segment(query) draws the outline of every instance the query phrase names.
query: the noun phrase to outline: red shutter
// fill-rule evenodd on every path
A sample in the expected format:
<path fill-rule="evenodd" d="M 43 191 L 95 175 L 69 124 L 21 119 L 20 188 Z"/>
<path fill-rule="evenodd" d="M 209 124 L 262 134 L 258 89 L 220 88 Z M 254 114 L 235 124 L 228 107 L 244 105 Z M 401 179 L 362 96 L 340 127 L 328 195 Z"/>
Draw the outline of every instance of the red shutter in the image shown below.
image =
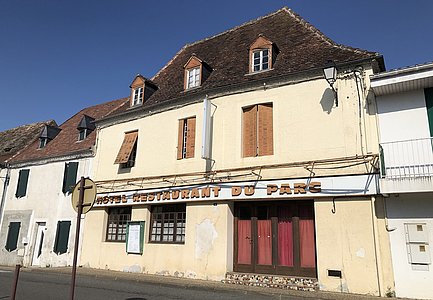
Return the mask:
<path fill-rule="evenodd" d="M 273 155 L 273 109 L 272 104 L 259 104 L 258 107 L 258 156 L 269 155 Z"/>
<path fill-rule="evenodd" d="M 257 155 L 257 106 L 253 106 L 243 109 L 242 124 L 242 135 L 243 153 L 243 157 L 251 157 Z"/>
<path fill-rule="evenodd" d="M 187 129 L 186 148 L 186 158 L 192 158 L 194 157 L 195 147 L 195 136 L 196 118 L 194 117 L 186 120 L 187 124 Z"/>
<path fill-rule="evenodd" d="M 126 133 L 122 144 L 115 161 L 114 163 L 116 164 L 127 163 L 132 152 L 134 146 L 136 142 L 138 136 L 138 132 L 136 131 L 134 132 Z"/>

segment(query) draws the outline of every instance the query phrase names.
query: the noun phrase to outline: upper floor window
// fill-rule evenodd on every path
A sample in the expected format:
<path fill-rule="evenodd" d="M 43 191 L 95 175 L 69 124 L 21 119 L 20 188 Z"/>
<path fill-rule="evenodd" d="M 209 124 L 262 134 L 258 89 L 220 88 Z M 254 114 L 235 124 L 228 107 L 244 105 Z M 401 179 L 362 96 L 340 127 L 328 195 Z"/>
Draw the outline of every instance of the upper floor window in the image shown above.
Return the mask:
<path fill-rule="evenodd" d="M 267 70 L 269 69 L 269 49 L 261 49 L 263 50 L 259 50 L 253 51 L 253 55 L 252 60 L 253 58 L 252 71 L 254 72 L 258 71 Z"/>
<path fill-rule="evenodd" d="M 44 129 L 43 129 L 39 138 L 39 148 L 43 148 L 52 140 L 60 133 L 61 129 L 57 127 L 48 125 L 45 125 Z"/>
<path fill-rule="evenodd" d="M 17 198 L 24 197 L 26 194 L 28 182 L 29 174 L 30 169 L 23 169 L 19 171 L 18 183 L 17 185 L 16 196 Z"/>
<path fill-rule="evenodd" d="M 67 162 L 69 163 L 65 163 L 64 174 L 62 189 L 63 194 L 64 193 L 71 193 L 73 190 L 76 184 L 77 180 L 78 162 Z"/>
<path fill-rule="evenodd" d="M 44 148 L 46 145 L 48 141 L 48 138 L 44 137 L 40 137 L 39 142 L 39 148 Z"/>
<path fill-rule="evenodd" d="M 80 122 L 77 127 L 77 128 L 79 131 L 78 137 L 78 141 L 81 141 L 85 139 L 96 127 L 94 123 L 95 119 L 89 116 L 85 115 L 84 114 Z"/>
<path fill-rule="evenodd" d="M 273 155 L 273 108 L 272 103 L 267 103 L 265 104 L 259 104 L 243 108 L 242 121 L 242 135 L 243 157 L 251 157 L 269 155 Z"/>
<path fill-rule="evenodd" d="M 130 86 L 131 90 L 130 101 L 130 106 L 132 107 L 136 106 L 141 105 L 151 97 L 152 95 L 158 88 L 155 83 L 139 74 L 134 78 L 134 79 Z"/>
<path fill-rule="evenodd" d="M 264 36 L 260 35 L 251 45 L 249 50 L 250 58 L 249 72 L 251 73 L 263 71 L 272 69 L 275 61 L 278 50 L 276 46 L 268 39 Z"/>
<path fill-rule="evenodd" d="M 192 55 L 184 66 L 185 71 L 184 76 L 184 89 L 186 90 L 202 86 L 203 82 L 208 78 L 212 70 L 210 66 L 208 65 L 194 54 Z"/>
<path fill-rule="evenodd" d="M 200 67 L 197 67 L 187 70 L 187 78 L 188 76 L 187 83 L 187 89 L 200 86 Z"/>
<path fill-rule="evenodd" d="M 135 88 L 133 92 L 133 96 L 132 105 L 142 104 L 143 100 L 144 88 L 142 87 L 137 87 L 139 88 Z"/>
<path fill-rule="evenodd" d="M 121 168 L 130 168 L 134 166 L 136 158 L 137 148 L 138 131 L 135 131 L 131 132 L 125 133 L 124 139 L 117 156 L 115 162 L 115 164 L 120 164 Z"/>
<path fill-rule="evenodd" d="M 185 119 L 179 120 L 178 135 L 178 140 L 177 159 L 181 159 L 192 158 L 194 157 L 195 147 L 195 136 L 196 118 L 194 117 Z"/>

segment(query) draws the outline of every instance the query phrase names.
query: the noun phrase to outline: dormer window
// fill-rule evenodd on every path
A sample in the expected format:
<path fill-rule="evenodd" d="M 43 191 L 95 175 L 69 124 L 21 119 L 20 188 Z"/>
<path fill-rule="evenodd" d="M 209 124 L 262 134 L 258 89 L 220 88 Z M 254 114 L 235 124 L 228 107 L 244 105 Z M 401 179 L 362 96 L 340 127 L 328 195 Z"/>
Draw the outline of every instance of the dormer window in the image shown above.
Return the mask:
<path fill-rule="evenodd" d="M 86 115 L 83 115 L 83 117 L 77 127 L 77 128 L 79 131 L 78 137 L 78 141 L 82 141 L 83 140 L 95 129 L 94 118 L 91 117 Z"/>
<path fill-rule="evenodd" d="M 249 72 L 252 73 L 264 71 L 269 70 L 273 68 L 273 64 L 275 61 L 278 50 L 274 43 L 273 43 L 268 39 L 261 35 L 260 35 L 252 45 L 251 45 L 249 50 L 250 60 Z"/>
<path fill-rule="evenodd" d="M 187 85 L 187 89 L 200 86 L 200 67 L 197 67 L 187 70 L 187 78 L 188 76 Z"/>
<path fill-rule="evenodd" d="M 133 96 L 132 105 L 135 105 L 142 104 L 143 100 L 143 97 L 144 91 L 143 87 L 136 87 L 133 92 Z"/>
<path fill-rule="evenodd" d="M 184 66 L 185 71 L 184 76 L 184 89 L 186 90 L 202 86 L 203 82 L 208 78 L 211 72 L 211 68 L 203 61 L 194 54 L 190 58 Z"/>
<path fill-rule="evenodd" d="M 131 89 L 130 104 L 131 107 L 139 106 L 143 104 L 158 88 L 153 82 L 147 79 L 141 75 L 139 73 L 134 79 L 130 86 Z"/>
<path fill-rule="evenodd" d="M 43 129 L 39 138 L 39 147 L 40 149 L 46 147 L 46 145 L 58 135 L 61 130 L 60 128 L 48 125 L 45 125 L 44 129 Z"/>

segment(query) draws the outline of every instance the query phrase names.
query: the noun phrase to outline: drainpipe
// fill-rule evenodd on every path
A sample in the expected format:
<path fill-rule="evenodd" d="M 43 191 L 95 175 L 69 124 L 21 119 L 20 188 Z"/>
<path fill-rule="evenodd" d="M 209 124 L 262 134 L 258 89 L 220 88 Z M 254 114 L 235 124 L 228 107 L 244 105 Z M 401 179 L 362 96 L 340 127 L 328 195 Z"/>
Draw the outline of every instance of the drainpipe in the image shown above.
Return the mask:
<path fill-rule="evenodd" d="M 10 178 L 10 166 L 7 164 L 3 165 L 4 166 L 5 166 L 7 170 L 6 175 L 4 178 L 4 181 L 3 190 L 0 202 L 0 229 L 2 224 L 3 218 L 3 211 L 6 198 L 6 193 Z"/>
<path fill-rule="evenodd" d="M 376 198 L 375 196 L 371 196 L 371 204 L 372 224 L 373 234 L 374 250 L 376 266 L 377 277 L 378 287 L 379 296 L 385 296 L 383 293 L 384 289 L 383 288 L 383 282 L 382 265 L 380 251 L 379 244 L 378 231 L 376 221 L 376 215 L 375 204 Z"/>

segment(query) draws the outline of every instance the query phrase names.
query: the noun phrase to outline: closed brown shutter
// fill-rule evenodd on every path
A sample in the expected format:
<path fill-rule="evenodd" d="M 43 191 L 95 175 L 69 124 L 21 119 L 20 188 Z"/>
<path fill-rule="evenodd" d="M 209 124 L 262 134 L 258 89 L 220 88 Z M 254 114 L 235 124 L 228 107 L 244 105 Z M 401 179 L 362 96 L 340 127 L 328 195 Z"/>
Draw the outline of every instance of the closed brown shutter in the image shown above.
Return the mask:
<path fill-rule="evenodd" d="M 258 107 L 258 156 L 269 155 L 273 155 L 273 109 L 272 104 L 259 104 Z"/>
<path fill-rule="evenodd" d="M 183 134 L 184 124 L 185 120 L 181 119 L 183 120 L 179 120 L 178 134 L 178 138 L 177 155 L 177 159 L 182 159 L 183 140 Z"/>
<path fill-rule="evenodd" d="M 135 144 L 138 136 L 138 132 L 136 131 L 134 132 L 126 133 L 122 144 L 118 154 L 115 161 L 115 164 L 127 163 L 131 154 Z"/>
<path fill-rule="evenodd" d="M 257 106 L 253 106 L 243 109 L 242 124 L 242 133 L 243 153 L 243 157 L 251 157 L 257 155 Z"/>
<path fill-rule="evenodd" d="M 187 129 L 186 148 L 186 158 L 192 158 L 194 157 L 195 147 L 195 134 L 196 122 L 196 118 L 194 117 L 195 118 L 190 118 L 186 120 L 187 122 Z"/>

